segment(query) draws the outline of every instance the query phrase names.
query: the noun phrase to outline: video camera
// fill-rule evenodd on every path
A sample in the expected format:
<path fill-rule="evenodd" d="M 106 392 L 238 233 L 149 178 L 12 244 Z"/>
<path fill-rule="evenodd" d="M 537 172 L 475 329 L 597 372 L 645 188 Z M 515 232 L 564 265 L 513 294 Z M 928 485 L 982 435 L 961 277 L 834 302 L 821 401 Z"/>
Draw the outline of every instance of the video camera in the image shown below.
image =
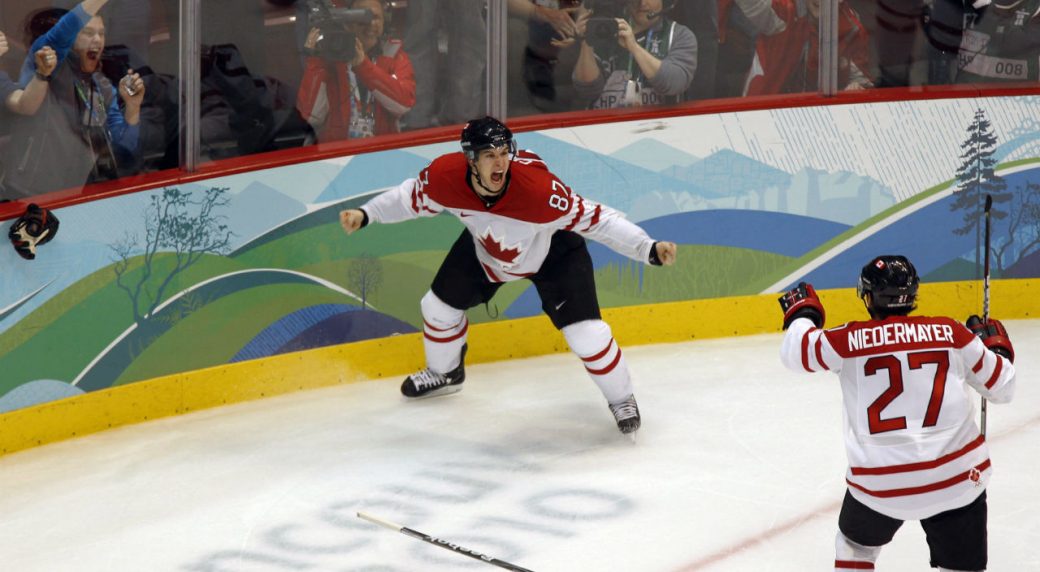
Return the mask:
<path fill-rule="evenodd" d="M 307 0 L 307 12 L 309 25 L 320 30 L 320 35 L 316 48 L 317 54 L 330 59 L 341 61 L 349 61 L 355 57 L 356 35 L 346 28 L 346 24 L 368 24 L 375 18 L 375 14 L 369 9 L 351 9 L 335 7 L 330 0 Z"/>

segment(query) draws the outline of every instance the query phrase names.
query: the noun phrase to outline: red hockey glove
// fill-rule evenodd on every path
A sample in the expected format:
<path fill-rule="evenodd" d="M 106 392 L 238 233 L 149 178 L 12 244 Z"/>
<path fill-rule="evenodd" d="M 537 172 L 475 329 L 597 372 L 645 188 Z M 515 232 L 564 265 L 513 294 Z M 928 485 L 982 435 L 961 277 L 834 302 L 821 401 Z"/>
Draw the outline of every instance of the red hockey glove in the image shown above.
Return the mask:
<path fill-rule="evenodd" d="M 987 322 L 983 322 L 982 318 L 976 315 L 972 315 L 966 320 L 966 325 L 976 336 L 980 338 L 986 347 L 992 351 L 1014 362 L 1014 350 L 1004 326 L 1000 321 L 990 318 Z"/>
<path fill-rule="evenodd" d="M 825 310 L 812 285 L 802 281 L 798 286 L 785 294 L 778 299 L 780 305 L 784 312 L 783 329 L 786 330 L 795 319 L 803 317 L 808 318 L 818 327 L 822 327 L 825 322 Z"/>

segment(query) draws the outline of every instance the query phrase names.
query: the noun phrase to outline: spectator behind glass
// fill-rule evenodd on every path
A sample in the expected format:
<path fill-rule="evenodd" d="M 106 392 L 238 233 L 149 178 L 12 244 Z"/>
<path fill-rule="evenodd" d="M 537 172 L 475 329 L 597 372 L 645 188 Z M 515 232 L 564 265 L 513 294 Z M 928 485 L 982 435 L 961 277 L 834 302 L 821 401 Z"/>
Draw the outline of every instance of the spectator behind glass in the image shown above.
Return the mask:
<path fill-rule="evenodd" d="M 990 4 L 970 19 L 960 48 L 957 83 L 999 83 L 1040 82 L 1040 0 L 1027 0 L 1009 5 Z"/>
<path fill-rule="evenodd" d="M 819 56 L 819 28 L 820 0 L 773 0 L 773 10 L 786 24 L 786 30 L 772 35 L 758 37 L 755 59 L 749 74 L 746 95 L 812 92 L 818 90 Z M 869 55 L 869 38 L 856 12 L 845 2 L 838 2 L 839 67 L 838 72 L 838 88 L 843 91 L 873 87 L 873 80 L 866 75 Z"/>
<path fill-rule="evenodd" d="M 606 30 L 614 31 L 614 25 L 602 19 L 590 20 L 592 12 L 584 9 L 575 23 L 581 40 L 580 51 L 573 75 L 578 100 L 584 102 L 592 109 L 678 103 L 691 83 L 697 69 L 697 39 L 689 29 L 664 17 L 662 0 L 625 0 L 624 15 L 629 19 L 611 18 L 616 24 L 616 36 L 605 33 L 604 23 L 609 26 Z"/>
<path fill-rule="evenodd" d="M 399 41 L 384 38 L 384 10 L 380 0 L 354 0 L 347 5 L 350 9 L 370 10 L 375 17 L 368 23 L 345 24 L 346 30 L 354 34 L 354 42 L 346 47 L 336 44 L 342 37 L 332 36 L 321 39 L 323 32 L 316 27 L 310 29 L 304 46 L 309 55 L 297 98 L 297 106 L 301 114 L 313 128 L 319 143 L 400 132 L 399 118 L 411 109 L 416 100 L 416 88 L 411 61 Z"/>
<path fill-rule="evenodd" d="M 785 22 L 778 17 L 773 9 L 771 0 L 718 0 L 718 38 L 719 42 L 715 80 L 715 97 L 721 98 L 732 97 L 740 97 L 744 92 L 749 71 L 754 60 L 756 43 L 759 36 L 776 34 L 787 28 Z"/>
<path fill-rule="evenodd" d="M 101 54 L 104 47 L 104 21 L 97 13 L 108 0 L 86 0 L 61 18 L 54 27 L 33 42 L 30 52 L 34 53 L 44 46 L 52 46 L 60 63 L 51 76 L 49 91 L 40 109 L 34 116 L 21 118 L 14 126 L 8 150 L 7 196 L 25 197 L 118 177 L 136 162 L 139 113 L 145 85 L 131 69 L 116 88 L 100 71 Z M 27 58 L 21 73 L 21 84 L 27 84 L 38 71 L 34 59 Z M 120 109 L 120 99 L 126 109 Z"/>
<path fill-rule="evenodd" d="M 665 12 L 678 23 L 691 29 L 697 41 L 697 62 L 696 72 L 690 86 L 685 95 L 687 101 L 716 98 L 716 72 L 719 54 L 719 14 L 720 0 L 665 0 Z"/>
<path fill-rule="evenodd" d="M 484 73 L 486 66 L 486 0 L 415 0 L 407 4 L 407 24 L 404 45 L 414 67 L 417 90 L 416 102 L 412 109 L 402 120 L 405 129 L 414 129 L 440 125 L 461 124 L 486 111 Z M 439 37 L 443 33 L 447 41 L 447 53 L 442 57 L 439 48 Z"/>
<path fill-rule="evenodd" d="M 565 54 L 564 49 L 572 44 L 577 31 L 574 20 L 574 16 L 581 4 L 581 0 L 508 0 L 509 16 L 526 21 L 527 40 L 522 57 L 522 76 L 529 100 L 537 110 L 544 112 L 565 111 L 571 109 L 572 91 L 569 70 L 573 69 L 573 61 L 566 68 L 568 77 L 560 78 L 558 73 L 561 55 Z"/>

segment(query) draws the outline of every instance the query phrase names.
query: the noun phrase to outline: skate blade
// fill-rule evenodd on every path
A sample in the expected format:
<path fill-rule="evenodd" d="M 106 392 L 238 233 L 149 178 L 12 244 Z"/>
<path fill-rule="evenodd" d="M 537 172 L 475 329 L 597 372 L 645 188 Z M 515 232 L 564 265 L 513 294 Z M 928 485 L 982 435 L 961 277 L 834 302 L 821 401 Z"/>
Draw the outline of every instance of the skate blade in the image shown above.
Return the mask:
<path fill-rule="evenodd" d="M 626 435 L 631 441 L 634 445 L 637 441 L 637 437 L 638 430 L 626 434 Z"/>
<path fill-rule="evenodd" d="M 412 397 L 402 396 L 408 401 L 414 401 L 445 396 L 457 393 L 462 390 L 462 384 L 452 385 L 446 386 L 419 396 Z"/>

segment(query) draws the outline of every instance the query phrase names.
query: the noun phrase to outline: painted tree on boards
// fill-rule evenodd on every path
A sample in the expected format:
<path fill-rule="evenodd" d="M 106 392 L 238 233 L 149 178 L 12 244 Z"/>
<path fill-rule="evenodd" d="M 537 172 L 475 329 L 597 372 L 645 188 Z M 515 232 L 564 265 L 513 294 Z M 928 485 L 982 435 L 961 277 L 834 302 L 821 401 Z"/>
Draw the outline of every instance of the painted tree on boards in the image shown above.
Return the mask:
<path fill-rule="evenodd" d="M 145 235 L 142 242 L 138 236 L 129 233 L 119 242 L 110 246 L 117 257 L 114 266 L 117 286 L 130 297 L 134 321 L 139 324 L 151 318 L 177 277 L 208 254 L 224 254 L 228 250 L 232 234 L 220 210 L 229 204 L 228 189 L 214 187 L 198 193 L 184 192 L 174 186 L 152 196 L 145 214 Z"/>
<path fill-rule="evenodd" d="M 361 299 L 362 309 L 365 309 L 368 301 L 382 283 L 383 275 L 382 263 L 378 258 L 364 252 L 359 256 L 351 260 L 347 270 L 347 279 L 348 285 Z"/>
<path fill-rule="evenodd" d="M 1007 235 L 993 241 L 992 254 L 997 266 L 997 274 L 1002 275 L 1011 267 L 1040 248 L 1040 184 L 1027 181 L 1015 189 L 1006 220 L 1007 224 Z"/>
<path fill-rule="evenodd" d="M 964 225 L 953 230 L 956 235 L 965 235 L 974 231 L 976 236 L 976 269 L 979 265 L 981 236 L 985 194 L 992 195 L 994 204 L 991 210 L 991 217 L 996 220 L 1004 219 L 1008 213 L 999 208 L 1000 204 L 1009 202 L 1012 194 L 1006 191 L 1006 183 L 995 171 L 997 160 L 995 155 L 997 139 L 983 109 L 978 108 L 967 130 L 968 136 L 962 144 L 961 164 L 956 173 L 957 186 L 954 192 L 954 201 L 950 208 L 954 211 L 965 211 L 962 218 Z"/>

